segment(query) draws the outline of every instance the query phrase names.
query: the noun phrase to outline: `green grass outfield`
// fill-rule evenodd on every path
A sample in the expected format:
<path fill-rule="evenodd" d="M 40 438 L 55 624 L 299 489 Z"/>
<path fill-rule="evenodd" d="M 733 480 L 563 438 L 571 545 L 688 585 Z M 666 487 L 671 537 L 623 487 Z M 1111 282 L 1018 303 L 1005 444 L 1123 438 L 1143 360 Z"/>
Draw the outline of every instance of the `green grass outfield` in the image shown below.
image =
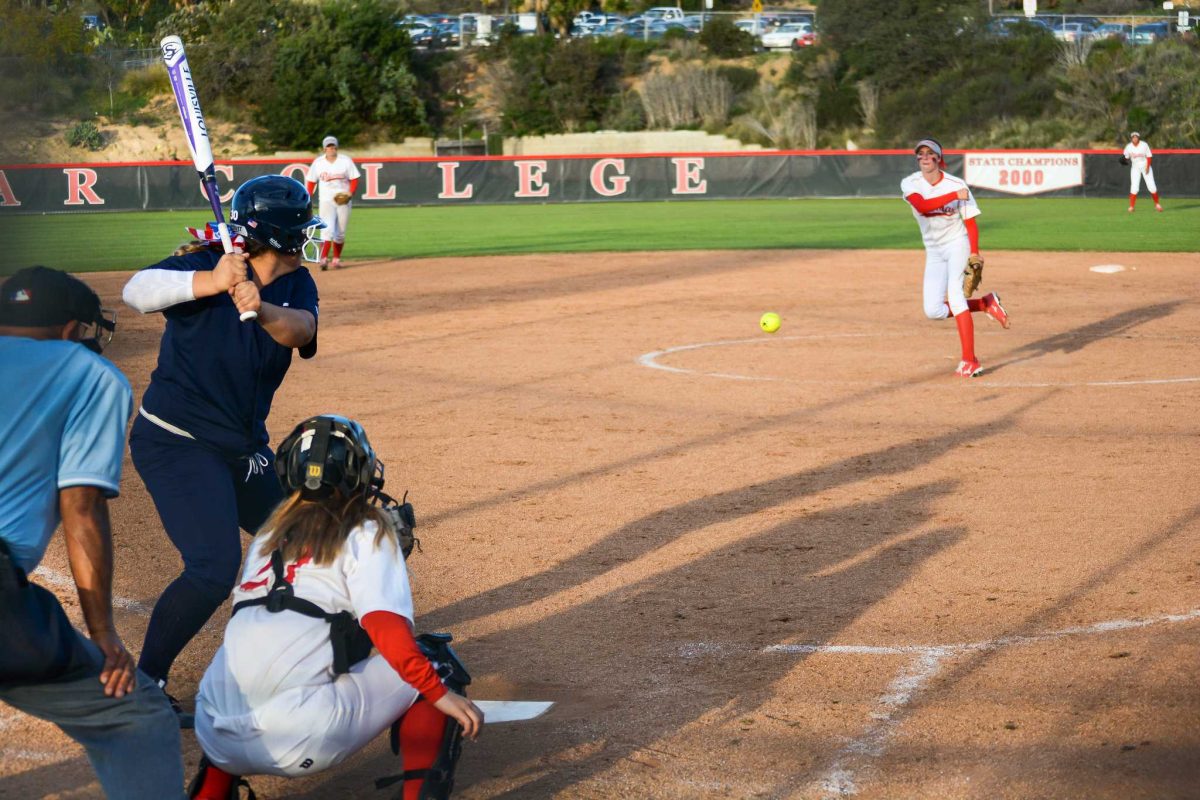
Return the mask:
<path fill-rule="evenodd" d="M 451 207 L 359 208 L 352 215 L 346 252 L 347 259 L 450 257 L 526 253 L 716 249 L 920 249 L 920 236 L 906 204 L 898 199 L 689 201 L 678 202 L 521 205 L 470 205 Z M 1141 197 L 1135 214 L 1127 214 L 1125 199 L 982 199 L 981 250 L 1194 252 L 1200 239 L 1200 199 L 1166 200 L 1166 212 L 1157 214 L 1149 197 Z M 184 225 L 199 226 L 209 215 L 200 210 L 189 212 L 145 212 L 11 216 L 0 218 L 0 271 L 6 272 L 35 263 L 73 271 L 135 269 L 157 261 L 187 239 Z"/>

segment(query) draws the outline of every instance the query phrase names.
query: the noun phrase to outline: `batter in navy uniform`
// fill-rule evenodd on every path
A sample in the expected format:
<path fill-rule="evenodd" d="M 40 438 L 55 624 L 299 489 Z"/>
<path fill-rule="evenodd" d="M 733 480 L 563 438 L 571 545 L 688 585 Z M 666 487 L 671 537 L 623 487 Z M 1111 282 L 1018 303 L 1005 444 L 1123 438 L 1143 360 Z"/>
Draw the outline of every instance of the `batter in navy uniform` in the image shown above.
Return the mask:
<path fill-rule="evenodd" d="M 270 175 L 249 180 L 237 190 L 231 204 L 230 227 L 245 242 L 245 253 L 224 254 L 219 247 L 199 244 L 138 272 L 124 288 L 124 302 L 143 313 L 161 311 L 167 319 L 157 362 L 133 427 L 130 442 L 133 463 L 151 495 L 169 539 L 181 554 L 185 570 L 164 590 L 152 613 L 138 667 L 165 689 L 168 673 L 177 656 L 230 594 L 238 574 L 242 552 L 239 528 L 253 535 L 283 497 L 265 424 L 273 399 L 291 364 L 293 350 L 310 359 L 317 349 L 318 294 L 313 278 L 301 264 L 301 250 L 321 221 L 313 216 L 311 198 L 303 185 L 288 177 Z M 239 317 L 245 311 L 257 311 L 257 320 L 243 323 Z"/>

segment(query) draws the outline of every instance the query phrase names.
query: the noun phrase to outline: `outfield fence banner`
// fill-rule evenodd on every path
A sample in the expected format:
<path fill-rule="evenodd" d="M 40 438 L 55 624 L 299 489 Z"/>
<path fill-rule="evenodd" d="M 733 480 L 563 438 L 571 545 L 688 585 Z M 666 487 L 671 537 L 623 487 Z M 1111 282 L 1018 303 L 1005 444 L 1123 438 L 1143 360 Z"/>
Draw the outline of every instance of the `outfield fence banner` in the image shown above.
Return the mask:
<path fill-rule="evenodd" d="M 368 159 L 357 162 L 362 175 L 355 205 L 384 206 L 729 199 L 898 197 L 900 180 L 917 169 L 910 151 L 784 151 L 762 153 L 627 154 L 584 156 L 517 156 Z M 118 164 L 0 165 L 0 214 L 203 209 L 208 207 L 191 162 L 147 162 Z M 1119 164 L 1117 151 L 1031 151 L 976 151 L 947 154 L 947 172 L 965 177 L 978 196 L 1124 197 L 1129 191 L 1129 167 Z M 1168 150 L 1155 153 L 1152 166 L 1163 197 L 1200 196 L 1200 150 Z M 223 202 L 228 203 L 236 186 L 258 175 L 277 173 L 305 180 L 309 163 L 274 159 L 230 162 L 216 165 Z"/>

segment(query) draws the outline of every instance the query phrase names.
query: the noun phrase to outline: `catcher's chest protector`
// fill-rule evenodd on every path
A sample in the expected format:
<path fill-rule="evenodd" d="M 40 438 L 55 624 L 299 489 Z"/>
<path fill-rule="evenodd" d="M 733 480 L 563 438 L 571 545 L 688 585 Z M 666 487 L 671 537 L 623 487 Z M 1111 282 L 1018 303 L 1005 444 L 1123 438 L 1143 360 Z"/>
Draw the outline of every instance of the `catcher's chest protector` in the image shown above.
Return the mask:
<path fill-rule="evenodd" d="M 349 672 L 350 667 L 368 657 L 373 646 L 369 636 L 350 612 L 329 613 L 310 601 L 295 596 L 293 586 L 286 580 L 281 552 L 277 549 L 271 553 L 271 565 L 275 580 L 267 596 L 241 601 L 233 606 L 233 614 L 246 607 L 263 605 L 272 613 L 290 610 L 307 616 L 324 620 L 330 624 L 330 639 L 333 650 L 333 669 L 336 676 Z"/>

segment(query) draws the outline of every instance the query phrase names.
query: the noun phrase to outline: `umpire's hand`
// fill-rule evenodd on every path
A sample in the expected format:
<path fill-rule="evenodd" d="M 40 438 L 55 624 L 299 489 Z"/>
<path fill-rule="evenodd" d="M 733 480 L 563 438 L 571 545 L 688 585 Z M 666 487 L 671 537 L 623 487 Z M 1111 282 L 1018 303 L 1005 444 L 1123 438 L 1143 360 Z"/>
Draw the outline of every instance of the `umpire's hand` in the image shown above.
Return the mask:
<path fill-rule="evenodd" d="M 91 634 L 92 640 L 103 653 L 105 660 L 98 679 L 104 686 L 104 695 L 120 698 L 134 689 L 136 682 L 136 667 L 133 660 L 115 631 L 103 631 Z"/>

